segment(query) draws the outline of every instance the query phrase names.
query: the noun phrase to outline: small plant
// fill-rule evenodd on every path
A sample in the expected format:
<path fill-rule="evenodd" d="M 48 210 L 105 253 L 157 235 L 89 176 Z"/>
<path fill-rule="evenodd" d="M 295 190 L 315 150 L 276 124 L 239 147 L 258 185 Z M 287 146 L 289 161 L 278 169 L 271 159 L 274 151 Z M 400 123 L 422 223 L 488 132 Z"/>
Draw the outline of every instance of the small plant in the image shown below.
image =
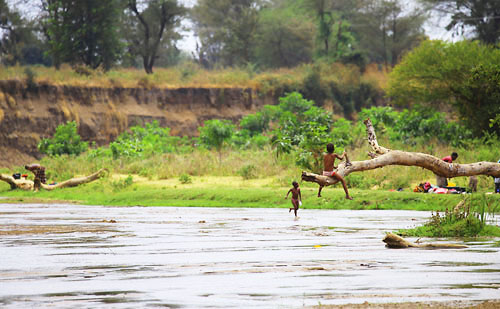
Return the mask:
<path fill-rule="evenodd" d="M 36 82 L 35 80 L 36 76 L 36 72 L 31 69 L 30 67 L 26 67 L 24 71 L 24 72 L 26 76 L 25 82 L 28 89 L 34 89 L 36 86 Z"/>
<path fill-rule="evenodd" d="M 141 78 L 140 78 L 137 83 L 137 86 L 146 89 L 152 89 L 154 86 L 153 82 L 147 77 L 149 76 L 145 76 Z"/>
<path fill-rule="evenodd" d="M 126 178 L 112 182 L 111 184 L 113 188 L 114 191 L 117 191 L 122 190 L 132 185 L 133 183 L 133 177 L 130 175 L 129 174 Z"/>
<path fill-rule="evenodd" d="M 78 75 L 87 76 L 87 77 L 92 75 L 93 74 L 93 70 L 90 68 L 84 65 L 74 65 L 73 68 L 74 72 L 78 74 Z"/>
<path fill-rule="evenodd" d="M 192 183 L 192 178 L 187 174 L 183 174 L 179 177 L 179 181 L 182 183 L 180 184 L 188 184 Z"/>
<path fill-rule="evenodd" d="M 198 72 L 199 68 L 196 64 L 191 62 L 186 62 L 188 63 L 183 64 L 179 69 L 181 77 L 180 78 L 181 81 L 185 81 L 184 82 L 189 80 Z"/>
<path fill-rule="evenodd" d="M 241 176 L 246 180 L 255 178 L 257 177 L 256 172 L 256 167 L 252 164 L 248 164 L 250 165 L 246 165 L 239 170 L 238 173 Z"/>

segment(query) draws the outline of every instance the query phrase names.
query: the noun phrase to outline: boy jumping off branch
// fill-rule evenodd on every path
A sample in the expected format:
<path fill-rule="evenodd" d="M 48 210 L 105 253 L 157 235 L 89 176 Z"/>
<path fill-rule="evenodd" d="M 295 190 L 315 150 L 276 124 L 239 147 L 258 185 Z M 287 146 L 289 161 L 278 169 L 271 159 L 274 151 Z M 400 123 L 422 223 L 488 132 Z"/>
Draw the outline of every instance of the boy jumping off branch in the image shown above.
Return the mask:
<path fill-rule="evenodd" d="M 352 198 L 349 194 L 345 180 L 341 175 L 337 174 L 334 170 L 338 168 L 335 165 L 335 159 L 343 160 L 346 154 L 345 151 L 342 155 L 338 155 L 334 153 L 334 144 L 330 143 L 326 145 L 327 152 L 324 156 L 324 165 L 323 176 L 331 177 L 336 179 L 342 183 L 344 190 L 346 194 L 346 199 L 352 200 Z M 318 193 L 318 197 L 321 197 L 321 193 L 323 186 L 320 185 Z"/>

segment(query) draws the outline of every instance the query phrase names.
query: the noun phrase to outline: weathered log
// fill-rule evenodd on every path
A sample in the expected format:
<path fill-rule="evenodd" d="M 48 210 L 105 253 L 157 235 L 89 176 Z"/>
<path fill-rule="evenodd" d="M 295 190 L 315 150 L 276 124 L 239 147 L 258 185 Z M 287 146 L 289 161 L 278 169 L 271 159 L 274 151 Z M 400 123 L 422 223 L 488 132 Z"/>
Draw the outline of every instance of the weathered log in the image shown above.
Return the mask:
<path fill-rule="evenodd" d="M 454 249 L 469 248 L 465 245 L 453 244 L 419 244 L 410 242 L 399 236 L 395 234 L 391 233 L 387 233 L 383 240 L 388 248 L 394 248 L 398 249 L 405 248 L 414 248 L 437 249 Z"/>
<path fill-rule="evenodd" d="M 336 172 L 344 178 L 351 173 L 375 169 L 390 165 L 416 166 L 424 168 L 431 171 L 436 175 L 448 178 L 463 176 L 486 175 L 500 177 L 500 164 L 491 162 L 479 162 L 467 164 L 448 163 L 437 157 L 428 154 L 415 152 L 410 152 L 388 149 L 378 145 L 376 135 L 370 119 L 364 120 L 368 137 L 368 141 L 374 152 L 368 154 L 372 159 L 362 161 L 342 162 L 338 165 Z M 302 180 L 317 183 L 321 186 L 327 186 L 335 184 L 339 181 L 329 177 L 307 172 L 302 172 Z"/>
<path fill-rule="evenodd" d="M 73 178 L 53 185 L 41 184 L 41 188 L 48 190 L 53 190 L 59 188 L 72 187 L 91 182 L 96 180 L 103 176 L 108 170 L 106 169 L 100 169 L 100 170 L 90 175 L 82 177 Z M 35 189 L 35 185 L 34 181 L 22 179 L 14 179 L 11 175 L 0 174 L 0 180 L 7 182 L 11 187 L 11 189 L 33 190 Z"/>

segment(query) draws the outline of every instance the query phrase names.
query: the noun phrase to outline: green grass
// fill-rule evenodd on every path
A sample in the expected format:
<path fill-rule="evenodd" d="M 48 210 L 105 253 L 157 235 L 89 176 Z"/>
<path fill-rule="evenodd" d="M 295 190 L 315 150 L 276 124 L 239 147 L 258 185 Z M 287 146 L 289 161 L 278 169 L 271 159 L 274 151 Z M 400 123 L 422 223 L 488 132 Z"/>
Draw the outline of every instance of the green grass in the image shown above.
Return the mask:
<path fill-rule="evenodd" d="M 290 199 L 286 200 L 284 198 L 289 188 L 278 186 L 252 187 L 230 186 L 219 185 L 199 187 L 149 185 L 141 183 L 136 183 L 126 187 L 113 186 L 113 182 L 108 179 L 104 179 L 96 182 L 74 188 L 68 188 L 51 191 L 29 192 L 18 190 L 10 191 L 8 186 L 0 183 L 0 196 L 9 197 L 14 202 L 18 201 L 25 202 L 44 200 L 72 201 L 83 204 L 96 205 L 127 206 L 176 206 L 239 207 L 288 208 L 291 204 Z M 324 188 L 322 198 L 316 198 L 317 187 L 309 185 L 301 186 L 303 198 L 303 208 L 310 209 L 352 209 L 356 210 L 369 209 L 394 209 L 427 211 L 434 210 L 443 211 L 456 205 L 462 198 L 458 195 L 442 195 L 407 192 L 394 192 L 379 190 L 351 190 L 354 201 L 345 200 L 343 190 L 339 188 Z"/>

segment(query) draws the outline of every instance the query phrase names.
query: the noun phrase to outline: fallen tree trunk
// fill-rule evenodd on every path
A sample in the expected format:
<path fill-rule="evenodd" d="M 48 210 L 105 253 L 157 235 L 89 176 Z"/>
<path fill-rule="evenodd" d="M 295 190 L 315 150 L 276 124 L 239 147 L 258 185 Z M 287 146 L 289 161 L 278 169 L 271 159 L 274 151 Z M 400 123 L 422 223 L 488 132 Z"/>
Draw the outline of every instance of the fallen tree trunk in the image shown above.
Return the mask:
<path fill-rule="evenodd" d="M 429 154 L 388 149 L 378 145 L 376 135 L 370 119 L 364 120 L 368 137 L 368 141 L 373 150 L 368 154 L 372 159 L 363 161 L 341 162 L 338 166 L 336 172 L 344 178 L 351 173 L 375 169 L 390 165 L 416 166 L 424 168 L 439 176 L 450 178 L 461 176 L 487 175 L 489 176 L 500 177 L 500 164 L 491 162 L 479 162 L 468 164 L 462 164 L 448 163 L 436 157 Z M 327 186 L 335 184 L 339 181 L 330 177 L 308 172 L 302 172 L 302 180 L 310 182 L 315 182 L 322 186 Z"/>
<path fill-rule="evenodd" d="M 48 190 L 53 190 L 59 188 L 72 187 L 91 182 L 96 180 L 103 176 L 108 170 L 106 169 L 100 169 L 100 170 L 90 175 L 82 177 L 74 178 L 53 185 L 41 184 L 41 188 Z M 35 185 L 34 181 L 22 179 L 14 179 L 11 175 L 0 174 L 0 180 L 7 182 L 11 187 L 11 189 L 33 190 L 35 189 Z"/>
<path fill-rule="evenodd" d="M 469 248 L 465 245 L 453 244 L 419 244 L 410 242 L 399 236 L 395 234 L 391 233 L 387 233 L 383 240 L 388 248 L 395 248 L 399 249 L 404 248 L 414 248 L 437 249 L 454 249 Z"/>

